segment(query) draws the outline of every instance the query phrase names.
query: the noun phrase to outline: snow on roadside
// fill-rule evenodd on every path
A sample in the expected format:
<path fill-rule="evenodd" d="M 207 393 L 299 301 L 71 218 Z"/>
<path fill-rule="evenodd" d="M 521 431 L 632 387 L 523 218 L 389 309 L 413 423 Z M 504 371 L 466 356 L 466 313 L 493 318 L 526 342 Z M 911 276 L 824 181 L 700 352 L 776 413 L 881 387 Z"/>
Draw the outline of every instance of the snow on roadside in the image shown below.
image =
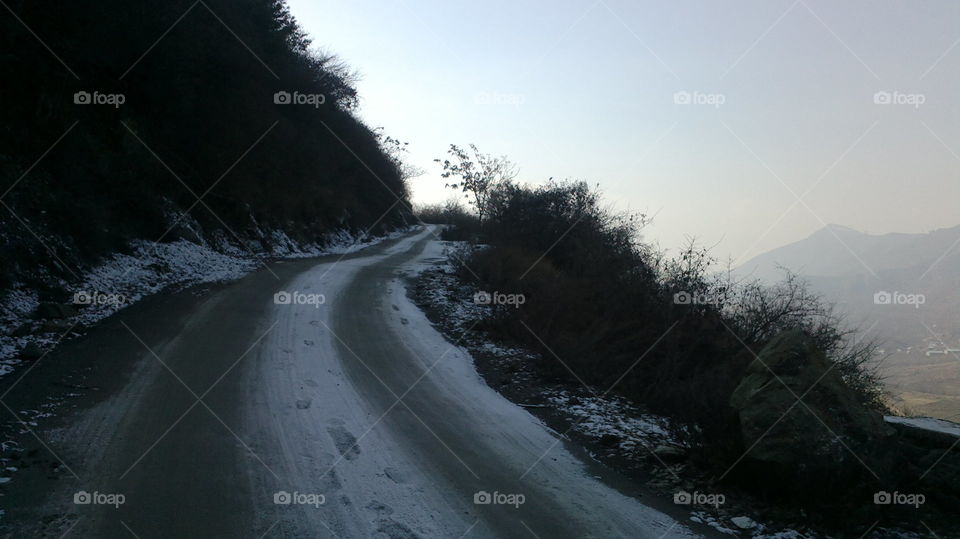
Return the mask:
<path fill-rule="evenodd" d="M 46 324 L 31 320 L 30 316 L 41 304 L 36 290 L 13 289 L 0 308 L 3 313 L 0 328 L 5 335 L 0 336 L 0 376 L 7 374 L 23 361 L 15 356 L 30 346 L 46 350 L 59 341 L 62 336 L 78 327 L 89 326 L 142 299 L 172 285 L 187 286 L 195 284 L 229 281 L 241 277 L 257 266 L 255 260 L 219 253 L 204 245 L 181 240 L 171 243 L 158 243 L 135 241 L 131 243 L 132 254 L 116 254 L 83 274 L 81 282 L 63 286 L 77 314 Z"/>
<path fill-rule="evenodd" d="M 266 259 L 283 258 L 304 258 L 333 254 L 346 254 L 407 233 L 410 229 L 401 229 L 384 236 L 355 235 L 345 230 L 325 236 L 322 243 L 299 245 L 281 231 L 270 232 L 270 250 L 259 249 L 255 254 L 242 250 L 215 233 L 211 239 L 217 248 L 213 248 L 204 239 L 199 243 L 183 240 L 165 243 L 136 240 L 130 243 L 130 254 L 117 253 L 84 273 L 78 283 L 61 283 L 69 298 L 66 308 L 75 308 L 76 312 L 56 320 L 36 321 L 31 316 L 42 305 L 38 291 L 17 287 L 12 288 L 0 304 L 0 377 L 8 374 L 24 361 L 20 356 L 29 350 L 35 356 L 53 347 L 67 334 L 91 325 L 140 300 L 170 287 L 183 287 L 236 280 L 262 265 Z"/>
<path fill-rule="evenodd" d="M 347 230 L 343 230 L 325 235 L 323 241 L 306 244 L 298 244 L 281 230 L 274 231 L 269 234 L 271 248 L 268 254 L 271 257 L 290 259 L 295 259 L 334 254 L 345 254 L 358 251 L 386 240 L 396 238 L 408 233 L 412 229 L 400 229 L 382 236 L 373 236 L 365 233 L 354 234 Z"/>
<path fill-rule="evenodd" d="M 75 304 L 84 305 L 81 313 L 75 320 L 82 324 L 88 325 L 98 321 L 125 307 L 175 284 L 185 286 L 204 283 L 223 282 L 240 278 L 258 265 L 254 260 L 219 253 L 207 247 L 183 240 L 157 244 L 139 240 L 132 243 L 133 255 L 118 254 L 87 273 L 80 284 L 67 288 L 73 295 Z M 107 296 L 107 300 L 112 296 L 117 301 L 97 301 L 99 295 Z"/>
<path fill-rule="evenodd" d="M 551 388 L 544 391 L 548 401 L 577 421 L 572 429 L 595 439 L 615 441 L 619 452 L 631 459 L 644 458 L 655 448 L 667 445 L 674 446 L 679 445 L 671 434 L 668 420 L 663 417 L 645 413 L 629 401 L 618 396 L 602 395 L 592 396 L 572 393 L 569 389 Z"/>
<path fill-rule="evenodd" d="M 4 335 L 0 336 L 0 376 L 5 376 L 20 362 L 12 357 L 27 343 L 20 343 L 18 339 L 7 335 L 8 331 L 20 325 L 39 305 L 39 295 L 34 291 L 14 289 L 9 294 L 0 307 L 0 330 Z"/>
<path fill-rule="evenodd" d="M 563 413 L 574 422 L 573 430 L 592 438 L 608 440 L 616 439 L 620 449 L 634 456 L 649 456 L 649 450 L 659 445 L 680 445 L 672 436 L 667 418 L 645 413 L 637 406 L 616 395 L 599 395 L 585 387 L 541 383 L 537 399 Z M 510 373 L 512 382 L 524 384 L 533 376 L 528 367 L 538 357 L 534 352 L 494 342 L 484 335 L 469 330 L 478 322 L 490 317 L 493 311 L 489 305 L 477 304 L 473 299 L 477 290 L 458 279 L 454 258 L 463 256 L 468 248 L 464 242 L 446 242 L 436 242 L 442 246 L 430 269 L 421 272 L 428 285 L 419 287 L 421 297 L 433 311 L 438 313 L 449 330 L 459 333 L 467 333 L 461 338 L 468 347 L 493 358 L 500 368 Z"/>
<path fill-rule="evenodd" d="M 523 407 L 545 409 L 565 417 L 571 426 L 561 437 L 574 433 L 597 444 L 601 455 L 588 450 L 595 459 L 610 457 L 620 466 L 647 470 L 652 476 L 647 481 L 648 487 L 674 493 L 679 486 L 691 487 L 688 476 L 682 486 L 675 483 L 683 473 L 686 448 L 678 437 L 678 427 L 665 417 L 646 412 L 642 407 L 620 396 L 599 393 L 578 383 L 560 384 L 545 381 L 537 375 L 532 367 L 539 357 L 536 353 L 494 341 L 475 326 L 495 313 L 489 305 L 477 304 L 473 298 L 477 290 L 458 276 L 457 259 L 468 255 L 471 248 L 464 242 L 436 242 L 427 264 L 416 272 L 419 276 L 415 299 L 451 341 L 455 340 L 476 358 L 485 358 L 499 375 L 486 380 L 494 389 Z M 790 529 L 774 529 L 743 514 L 753 512 L 750 506 L 738 506 L 708 511 L 691 511 L 690 520 L 710 527 L 723 534 L 761 539 L 804 539 L 816 537 L 813 532 Z"/>

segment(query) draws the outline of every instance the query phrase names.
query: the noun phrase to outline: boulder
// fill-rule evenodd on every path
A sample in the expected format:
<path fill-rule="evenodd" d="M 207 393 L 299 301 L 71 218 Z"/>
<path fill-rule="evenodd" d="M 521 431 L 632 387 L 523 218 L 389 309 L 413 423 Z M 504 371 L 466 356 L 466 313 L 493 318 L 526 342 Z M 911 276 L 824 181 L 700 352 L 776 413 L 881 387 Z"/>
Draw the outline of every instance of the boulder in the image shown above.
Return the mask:
<path fill-rule="evenodd" d="M 895 433 L 884 422 L 881 414 L 862 405 L 853 391 L 847 387 L 824 354 L 799 330 L 783 332 L 771 340 L 748 367 L 729 400 L 739 419 L 741 440 L 744 448 L 750 448 L 748 458 L 755 462 L 774 465 L 781 470 L 787 469 L 799 475 L 806 471 L 818 470 L 828 473 L 862 467 L 871 448 L 884 443 Z"/>

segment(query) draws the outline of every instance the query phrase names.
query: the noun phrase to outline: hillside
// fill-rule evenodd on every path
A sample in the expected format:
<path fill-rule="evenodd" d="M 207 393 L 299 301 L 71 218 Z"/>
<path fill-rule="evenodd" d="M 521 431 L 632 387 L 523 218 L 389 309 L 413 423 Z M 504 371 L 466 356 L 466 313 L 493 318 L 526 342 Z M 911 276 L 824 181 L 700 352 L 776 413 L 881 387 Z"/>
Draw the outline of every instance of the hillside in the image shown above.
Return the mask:
<path fill-rule="evenodd" d="M 266 0 L 171 1 L 150 6 L 118 0 L 92 3 L 13 2 L 14 16 L 0 18 L 1 66 L 6 76 L 0 92 L 2 127 L 0 134 L 0 203 L 0 252 L 5 262 L 0 275 L 0 289 L 26 285 L 59 288 L 59 279 L 75 280 L 85 269 L 116 252 L 131 252 L 131 240 L 170 242 L 181 239 L 207 244 L 217 251 L 256 255 L 273 252 L 287 243 L 321 245 L 335 232 L 385 231 L 404 223 L 410 209 L 395 142 L 363 125 L 354 115 L 358 102 L 353 73 L 334 56 L 315 52 L 282 1 Z"/>

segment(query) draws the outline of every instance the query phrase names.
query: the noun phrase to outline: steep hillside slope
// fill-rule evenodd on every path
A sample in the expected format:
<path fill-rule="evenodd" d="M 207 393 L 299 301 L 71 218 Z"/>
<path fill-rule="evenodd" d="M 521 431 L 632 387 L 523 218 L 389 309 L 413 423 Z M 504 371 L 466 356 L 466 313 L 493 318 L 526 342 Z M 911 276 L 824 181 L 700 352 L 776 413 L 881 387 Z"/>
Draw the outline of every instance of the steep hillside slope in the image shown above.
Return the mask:
<path fill-rule="evenodd" d="M 71 280 L 105 255 L 129 249 L 130 240 L 168 241 L 208 239 L 218 251 L 269 252 L 282 242 L 316 243 L 333 230 L 389 229 L 403 223 L 409 204 L 396 153 L 388 151 L 388 140 L 361 123 L 353 114 L 358 102 L 351 72 L 334 57 L 315 52 L 281 0 L 175 1 L 151 4 L 106 0 L 97 3 L 13 2 L 0 20 L 4 82 L 0 90 L 0 224 L 0 289 L 27 282 L 55 286 L 59 278 Z"/>

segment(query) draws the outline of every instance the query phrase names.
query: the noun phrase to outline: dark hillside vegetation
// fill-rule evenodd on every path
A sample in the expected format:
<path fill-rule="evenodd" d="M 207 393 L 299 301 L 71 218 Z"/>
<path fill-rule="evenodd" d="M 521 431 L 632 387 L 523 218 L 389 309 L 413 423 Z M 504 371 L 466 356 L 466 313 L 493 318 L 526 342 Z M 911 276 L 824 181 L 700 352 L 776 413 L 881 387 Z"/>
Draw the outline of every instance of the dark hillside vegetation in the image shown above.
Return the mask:
<path fill-rule="evenodd" d="M 483 195 L 468 200 L 487 200 L 482 223 L 477 215 L 455 207 L 425 208 L 424 218 L 466 229 L 448 234 L 451 239 L 477 238 L 486 248 L 464 250 L 459 272 L 462 280 L 489 294 L 524 295 L 522 304 L 493 304 L 493 315 L 478 326 L 494 338 L 537 351 L 535 369 L 546 378 L 590 388 L 590 393 L 619 395 L 675 421 L 678 435 L 689 449 L 687 463 L 709 482 L 704 489 L 738 488 L 792 510 L 814 511 L 809 520 L 839 530 L 853 522 L 878 520 L 881 514 L 871 498 L 878 491 L 928 492 L 931 501 L 923 518 L 941 518 L 959 495 L 950 482 L 927 475 L 923 483 L 916 481 L 928 467 L 939 466 L 940 477 L 956 478 L 960 467 L 947 459 L 937 462 L 944 450 L 918 449 L 883 424 L 884 388 L 874 368 L 876 344 L 863 341 L 806 283 L 789 273 L 777 286 L 737 281 L 717 269 L 708 251 L 691 244 L 670 259 L 641 241 L 641 231 L 648 221 L 644 215 L 616 214 L 604 206 L 600 193 L 583 182 L 549 182 L 536 188 L 509 180 L 489 182 Z M 884 518 L 901 518 L 906 514 L 885 510 Z"/>
<path fill-rule="evenodd" d="M 264 231 L 281 230 L 297 241 L 315 241 L 324 233 L 342 229 L 381 231 L 402 224 L 410 210 L 400 162 L 378 135 L 352 115 L 358 100 L 351 71 L 334 57 L 311 52 L 310 43 L 281 0 L 189 0 L 152 3 L 111 0 L 93 2 L 13 1 L 0 17 L 0 68 L 4 74 L 0 92 L 0 187 L 2 202 L 0 252 L 4 262 L 0 285 L 6 287 L 40 268 L 67 278 L 76 266 L 95 262 L 100 256 L 123 248 L 131 238 L 176 240 L 183 229 L 174 225 L 184 210 L 207 231 L 216 230 L 245 251 L 249 240 L 270 241 Z M 122 95 L 123 104 L 75 104 L 75 93 Z M 311 104 L 275 104 L 276 92 L 317 96 Z"/>

